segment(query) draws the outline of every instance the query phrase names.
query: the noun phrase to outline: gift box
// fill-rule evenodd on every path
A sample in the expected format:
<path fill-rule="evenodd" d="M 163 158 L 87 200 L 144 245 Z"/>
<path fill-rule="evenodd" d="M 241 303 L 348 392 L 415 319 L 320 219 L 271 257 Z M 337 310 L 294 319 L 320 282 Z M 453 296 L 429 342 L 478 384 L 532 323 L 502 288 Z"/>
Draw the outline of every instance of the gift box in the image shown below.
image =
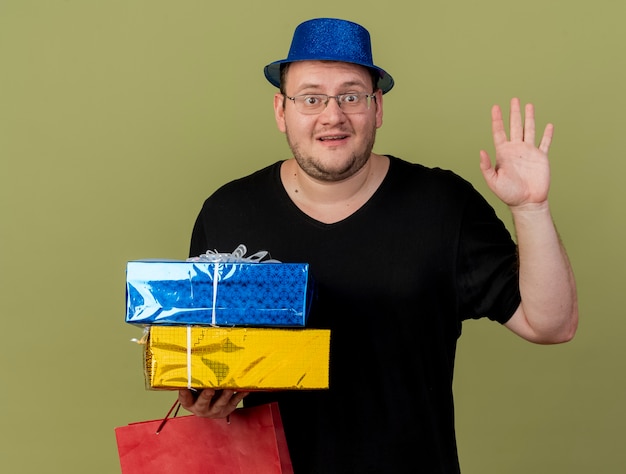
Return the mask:
<path fill-rule="evenodd" d="M 306 325 L 306 320 L 313 295 L 313 281 L 309 273 L 308 264 L 289 263 L 184 262 L 180 261 L 133 261 L 127 263 L 126 278 L 126 322 L 141 325 L 202 325 L 235 326 L 302 327 Z"/>
<path fill-rule="evenodd" d="M 243 328 L 208 327 L 193 326 L 152 326 L 147 328 L 148 334 L 145 344 L 145 368 L 147 387 L 156 389 L 205 388 L 246 390 L 310 389 L 328 389 L 328 378 L 330 330 L 319 329 Z"/>

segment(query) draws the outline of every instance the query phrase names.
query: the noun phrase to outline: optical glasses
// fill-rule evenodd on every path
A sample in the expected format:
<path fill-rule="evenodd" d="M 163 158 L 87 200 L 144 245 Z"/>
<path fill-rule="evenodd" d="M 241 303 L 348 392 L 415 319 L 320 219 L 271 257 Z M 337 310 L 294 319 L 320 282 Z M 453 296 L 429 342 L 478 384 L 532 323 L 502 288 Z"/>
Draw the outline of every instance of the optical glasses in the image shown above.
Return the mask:
<path fill-rule="evenodd" d="M 334 96 L 330 96 L 325 94 L 310 94 L 300 95 L 292 97 L 284 95 L 284 97 L 294 102 L 297 111 L 306 115 L 314 115 L 322 113 L 328 105 L 330 99 L 335 99 L 338 105 L 345 114 L 353 114 L 364 113 L 369 110 L 371 101 L 375 99 L 375 94 L 357 93 L 347 93 Z"/>

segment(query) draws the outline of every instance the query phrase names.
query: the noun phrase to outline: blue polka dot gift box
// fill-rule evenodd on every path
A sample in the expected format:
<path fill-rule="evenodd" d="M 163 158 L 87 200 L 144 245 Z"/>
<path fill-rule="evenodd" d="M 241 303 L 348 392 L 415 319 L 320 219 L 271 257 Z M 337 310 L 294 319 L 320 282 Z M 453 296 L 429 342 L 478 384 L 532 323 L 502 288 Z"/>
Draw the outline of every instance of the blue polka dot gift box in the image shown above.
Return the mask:
<path fill-rule="evenodd" d="M 140 326 L 159 325 L 195 325 L 269 327 L 305 327 L 314 292 L 314 285 L 307 263 L 279 263 L 228 261 L 171 261 L 144 260 L 128 262 L 126 270 L 126 322 Z"/>

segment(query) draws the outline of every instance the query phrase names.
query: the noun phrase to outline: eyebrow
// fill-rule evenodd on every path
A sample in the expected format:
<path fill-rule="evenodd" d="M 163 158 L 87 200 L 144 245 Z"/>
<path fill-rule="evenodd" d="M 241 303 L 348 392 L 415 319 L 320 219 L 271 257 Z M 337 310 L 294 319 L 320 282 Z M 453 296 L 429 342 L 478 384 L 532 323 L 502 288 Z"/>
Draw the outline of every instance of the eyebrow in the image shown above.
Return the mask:
<path fill-rule="evenodd" d="M 362 81 L 358 80 L 352 81 L 347 81 L 341 84 L 340 83 L 340 88 L 345 89 L 355 86 L 358 86 L 366 88 L 366 84 Z M 298 89 L 299 92 L 309 89 L 319 89 L 322 85 L 315 83 L 303 83 Z"/>

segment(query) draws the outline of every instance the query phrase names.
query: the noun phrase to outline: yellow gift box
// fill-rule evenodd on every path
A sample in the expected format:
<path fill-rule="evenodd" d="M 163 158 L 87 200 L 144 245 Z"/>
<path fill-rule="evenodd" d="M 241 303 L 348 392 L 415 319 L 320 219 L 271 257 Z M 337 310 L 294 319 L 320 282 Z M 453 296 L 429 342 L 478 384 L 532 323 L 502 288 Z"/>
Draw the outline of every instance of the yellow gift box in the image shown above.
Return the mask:
<path fill-rule="evenodd" d="M 249 390 L 288 389 L 328 389 L 328 370 L 330 343 L 330 331 L 322 329 L 295 329 L 189 326 L 150 326 L 145 348 L 145 367 L 147 384 L 151 388 L 166 389 L 193 388 L 207 388 Z"/>

